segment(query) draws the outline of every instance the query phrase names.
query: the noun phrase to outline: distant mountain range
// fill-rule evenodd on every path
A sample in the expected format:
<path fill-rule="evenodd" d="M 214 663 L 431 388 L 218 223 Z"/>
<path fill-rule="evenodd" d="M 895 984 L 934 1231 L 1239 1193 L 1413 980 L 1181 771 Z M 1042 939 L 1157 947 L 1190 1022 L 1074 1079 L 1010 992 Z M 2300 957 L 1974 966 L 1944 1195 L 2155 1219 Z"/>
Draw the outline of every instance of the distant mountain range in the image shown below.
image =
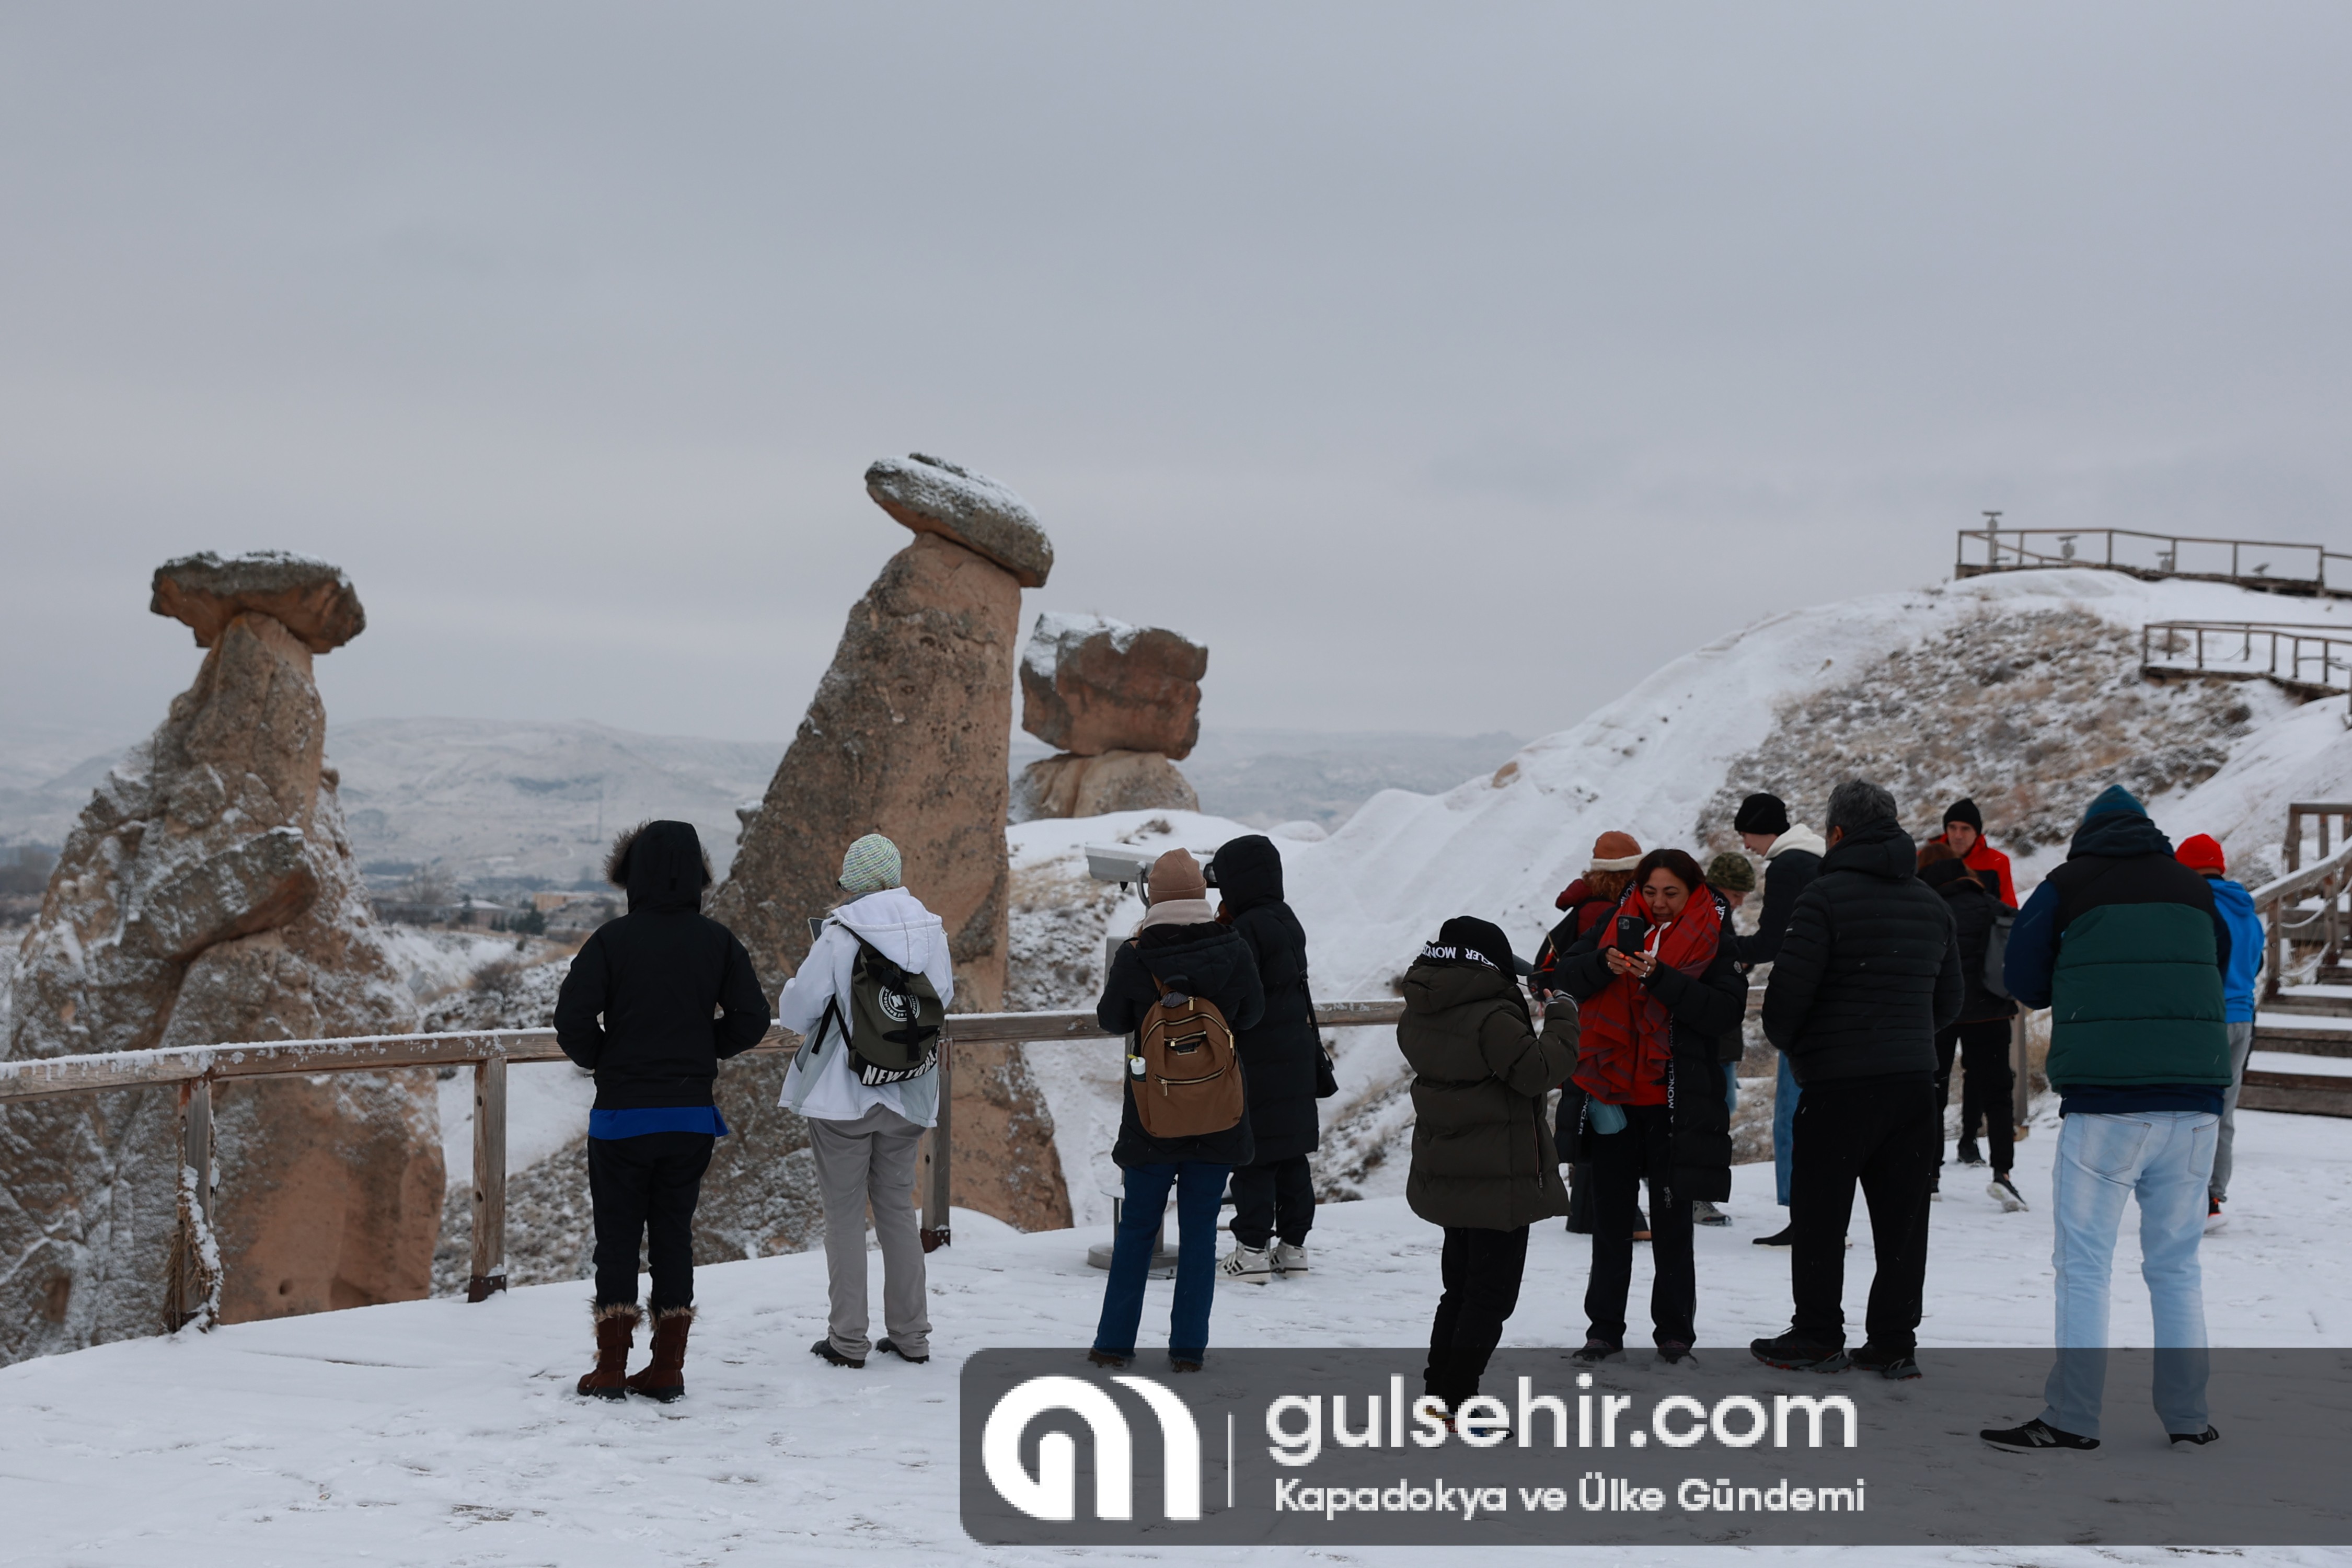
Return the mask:
<path fill-rule="evenodd" d="M 736 807 L 763 795 L 784 744 L 646 735 L 593 723 L 420 718 L 360 721 L 331 726 L 328 752 L 341 776 L 341 799 L 355 847 L 372 883 L 388 887 L 427 867 L 469 887 L 598 885 L 604 848 L 620 827 L 655 815 L 694 822 L 722 875 L 737 843 Z M 1208 729 L 1183 767 L 1207 811 L 1259 826 L 1305 819 L 1332 829 L 1380 789 L 1440 792 L 1501 764 L 1520 744 L 1509 734 L 1455 737 L 1405 733 L 1323 734 L 1274 730 Z M 124 747 L 95 736 L 0 736 L 0 845 L 58 844 Z M 1024 733 L 1013 736 L 1013 771 L 1049 752 Z"/>

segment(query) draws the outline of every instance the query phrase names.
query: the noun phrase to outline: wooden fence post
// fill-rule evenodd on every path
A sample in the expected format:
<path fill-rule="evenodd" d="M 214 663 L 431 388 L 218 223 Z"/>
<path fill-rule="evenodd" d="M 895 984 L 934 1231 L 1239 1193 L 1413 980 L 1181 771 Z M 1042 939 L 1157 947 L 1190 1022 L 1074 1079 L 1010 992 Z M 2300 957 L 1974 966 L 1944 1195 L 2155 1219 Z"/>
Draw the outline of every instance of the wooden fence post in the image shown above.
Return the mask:
<path fill-rule="evenodd" d="M 952 1081 L 951 1078 L 952 1030 L 951 1025 L 939 1049 L 935 1070 L 938 1076 L 938 1118 L 929 1135 L 929 1165 L 922 1203 L 921 1242 L 926 1253 L 950 1244 Z"/>
<path fill-rule="evenodd" d="M 507 1288 L 505 1269 L 507 1088 L 508 1061 L 501 1056 L 473 1063 L 474 1085 L 471 1265 L 467 1300 L 477 1303 Z"/>
<path fill-rule="evenodd" d="M 210 1080 L 200 1078 L 181 1084 L 182 1163 L 184 1173 L 193 1173 L 194 1192 L 184 1205 L 166 1291 L 166 1328 L 172 1332 L 201 1318 L 201 1327 L 209 1328 L 215 1281 L 205 1253 L 213 1235 L 213 1121 Z"/>

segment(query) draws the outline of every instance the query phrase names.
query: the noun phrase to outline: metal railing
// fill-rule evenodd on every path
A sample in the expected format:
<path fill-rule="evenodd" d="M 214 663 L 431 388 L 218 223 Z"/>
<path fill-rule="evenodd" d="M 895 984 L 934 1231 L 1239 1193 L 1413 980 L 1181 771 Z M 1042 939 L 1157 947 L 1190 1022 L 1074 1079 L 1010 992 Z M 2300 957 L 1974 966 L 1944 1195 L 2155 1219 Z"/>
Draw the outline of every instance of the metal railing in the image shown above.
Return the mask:
<path fill-rule="evenodd" d="M 474 1077 L 472 1226 L 468 1300 L 478 1301 L 505 1288 L 507 1075 L 509 1065 L 565 1060 L 551 1028 L 225 1044 L 0 1061 L 0 1105 L 126 1089 L 179 1087 L 183 1161 L 183 1232 L 175 1241 L 166 1330 L 211 1315 L 216 1281 L 198 1279 L 209 1256 L 215 1182 L 212 1085 L 220 1080 L 470 1064 Z M 1089 1012 L 952 1015 L 947 1018 L 937 1067 L 941 1076 L 938 1121 L 927 1139 L 928 1165 L 922 1199 L 922 1231 L 926 1251 L 949 1243 L 952 1126 L 951 1067 L 961 1047 L 1111 1037 Z M 1318 1028 L 1391 1026 L 1403 1016 L 1401 999 L 1324 1003 L 1314 1009 Z M 754 1051 L 792 1052 L 801 1037 L 773 1025 Z"/>
<path fill-rule="evenodd" d="M 2352 627 L 2315 624 L 2206 621 L 2169 621 L 2147 624 L 2142 630 L 2141 667 L 2143 674 L 2158 679 L 2176 675 L 2195 675 L 2231 679 L 2266 679 L 2305 699 L 2352 693 Z"/>
<path fill-rule="evenodd" d="M 1957 530 L 1955 578 L 2007 571 L 2076 567 L 2112 570 L 2150 580 L 2180 578 L 2227 583 L 2263 591 L 2307 596 L 2352 596 L 2352 557 L 2319 544 L 2213 538 L 2106 528 L 2033 529 L 1990 526 Z M 2330 580 L 2331 563 L 2345 563 L 2345 572 Z"/>

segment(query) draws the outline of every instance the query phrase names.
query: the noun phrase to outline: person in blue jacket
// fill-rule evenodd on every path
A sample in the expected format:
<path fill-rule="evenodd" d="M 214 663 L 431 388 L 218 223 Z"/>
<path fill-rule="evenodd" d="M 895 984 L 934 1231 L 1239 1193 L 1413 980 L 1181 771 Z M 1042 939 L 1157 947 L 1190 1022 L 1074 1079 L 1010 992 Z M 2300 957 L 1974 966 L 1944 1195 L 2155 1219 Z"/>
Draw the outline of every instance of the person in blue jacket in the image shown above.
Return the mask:
<path fill-rule="evenodd" d="M 2226 859 L 2221 844 L 2210 836 L 2197 835 L 2182 842 L 2175 854 L 2179 862 L 2206 878 L 2215 898 L 2216 907 L 2231 931 L 2231 963 L 2224 979 L 2225 1010 L 2232 1074 L 2225 1093 L 2217 1138 L 2205 1229 L 2210 1232 L 2221 1228 L 2232 1165 L 2234 1115 L 2253 1038 L 2257 980 L 2266 954 L 2266 934 L 2248 889 L 2226 877 Z"/>

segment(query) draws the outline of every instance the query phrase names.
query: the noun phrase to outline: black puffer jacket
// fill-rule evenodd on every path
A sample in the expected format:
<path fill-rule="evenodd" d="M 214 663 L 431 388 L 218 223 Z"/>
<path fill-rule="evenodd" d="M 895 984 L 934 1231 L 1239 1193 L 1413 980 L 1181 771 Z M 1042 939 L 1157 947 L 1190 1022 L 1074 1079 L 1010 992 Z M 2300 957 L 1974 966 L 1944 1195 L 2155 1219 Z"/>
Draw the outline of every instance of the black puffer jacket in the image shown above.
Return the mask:
<path fill-rule="evenodd" d="M 1265 998 L 1265 1012 L 1255 1026 L 1236 1031 L 1236 1047 L 1244 1071 L 1248 1110 L 1257 1164 L 1286 1159 L 1313 1151 L 1319 1142 L 1316 1067 L 1323 1050 L 1313 1017 L 1304 930 L 1285 900 L 1279 850 L 1270 839 L 1255 834 L 1231 841 L 1218 850 L 1212 863 L 1226 921 L 1254 954 Z"/>
<path fill-rule="evenodd" d="M 1133 1034 L 1160 996 L 1153 980 L 1215 1004 L 1237 1037 L 1257 1025 L 1265 1011 L 1264 993 L 1249 947 L 1225 925 L 1214 922 L 1152 927 L 1117 951 L 1097 1013 L 1101 1026 L 1121 1036 Z M 1236 1165 L 1253 1163 L 1254 1142 L 1249 1115 L 1225 1131 L 1185 1139 L 1158 1140 L 1144 1131 L 1135 1108 L 1132 1078 L 1126 1081 L 1119 1133 L 1113 1151 L 1114 1163 L 1121 1168 L 1144 1164 L 1193 1163 Z"/>
<path fill-rule="evenodd" d="M 592 933 L 574 959 L 560 990 L 553 1020 L 559 1043 L 571 1061 L 595 1073 L 599 1110 L 709 1106 L 719 1061 L 747 1050 L 761 1040 L 770 1022 L 768 1003 L 744 947 L 725 926 L 698 912 L 709 873 L 692 825 L 656 820 L 637 832 L 617 867 L 627 891 L 628 912 Z"/>
<path fill-rule="evenodd" d="M 1664 1166 L 1645 1173 L 1652 1179 L 1669 1184 L 1687 1199 L 1729 1200 L 1732 1156 L 1725 1063 L 1738 1060 L 1743 1050 L 1743 1026 L 1749 984 L 1734 953 L 1729 905 L 1711 889 L 1725 934 L 1710 964 L 1696 979 L 1670 967 L 1660 966 L 1644 984 L 1668 1011 L 1672 1051 L 1668 1081 L 1669 1131 Z M 1597 994 L 1613 980 L 1600 944 L 1608 928 L 1596 925 L 1559 966 L 1561 986 L 1580 1003 Z M 1575 1163 L 1591 1157 L 1582 1147 L 1586 1120 L 1584 1092 L 1572 1081 L 1564 1088 L 1559 1119 L 1559 1158 Z"/>
<path fill-rule="evenodd" d="M 1955 922 L 1964 998 L 1958 1023 L 1972 1023 L 2010 1018 L 2017 1011 L 2014 1000 L 1993 993 L 1986 984 L 1988 947 L 1997 917 L 2006 911 L 1996 894 L 1989 891 L 1962 861 L 1948 860 L 1932 863 L 1919 872 L 1920 879 L 1945 898 Z"/>
<path fill-rule="evenodd" d="M 1823 858 L 1801 844 L 1821 842 L 1808 831 L 1800 835 L 1793 829 L 1767 858 L 1758 927 L 1753 934 L 1729 939 L 1739 962 L 1752 968 L 1776 961 L 1799 899 L 1823 869 Z"/>
<path fill-rule="evenodd" d="M 1397 1027 L 1400 1048 L 1416 1075 L 1411 1090 L 1415 1112 L 1407 1193 L 1409 1206 L 1423 1219 L 1445 1226 L 1509 1230 L 1568 1212 L 1568 1196 L 1542 1112 L 1549 1089 L 1565 1081 L 1575 1063 L 1576 1025 L 1566 1004 L 1555 1004 L 1538 1035 L 1516 979 L 1479 963 L 1420 961 L 1409 968 L 1402 985 L 1406 1013 Z"/>
<path fill-rule="evenodd" d="M 1935 1035 L 1960 1016 L 1963 992 L 1954 921 L 1942 898 L 1916 878 L 1915 843 L 1897 825 L 1887 821 L 1856 829 L 1827 852 L 1821 874 L 1799 900 L 1774 965 L 1762 1009 L 1762 1024 L 1769 1041 L 1785 1053 L 1799 1084 L 1916 1073 L 1932 1077 L 1937 1066 Z"/>

